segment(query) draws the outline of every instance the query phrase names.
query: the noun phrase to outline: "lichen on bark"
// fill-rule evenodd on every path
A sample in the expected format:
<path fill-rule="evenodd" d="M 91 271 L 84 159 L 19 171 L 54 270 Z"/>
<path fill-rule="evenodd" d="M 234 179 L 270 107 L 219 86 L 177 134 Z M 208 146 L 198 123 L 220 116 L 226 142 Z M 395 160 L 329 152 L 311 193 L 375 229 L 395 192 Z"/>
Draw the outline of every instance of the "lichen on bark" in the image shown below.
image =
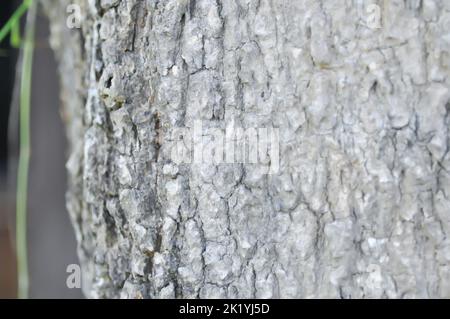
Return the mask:
<path fill-rule="evenodd" d="M 366 12 L 353 0 L 89 0 L 43 1 L 51 23 L 51 43 L 59 59 L 63 108 L 69 143 L 67 206 L 75 227 L 83 273 L 85 295 L 95 298 L 300 298 L 375 298 L 450 297 L 450 238 L 449 127 L 450 3 L 442 0 L 372 1 L 381 8 L 380 28 L 370 28 L 364 22 Z M 275 174 L 265 174 L 252 164 L 210 164 L 176 165 L 171 158 L 170 133 L 176 127 L 192 127 L 198 119 L 206 128 L 224 128 L 232 122 L 243 127 L 277 127 L 280 131 L 280 170 Z M 66 25 L 68 3 L 79 4 L 82 14 L 81 29 L 69 29 Z"/>

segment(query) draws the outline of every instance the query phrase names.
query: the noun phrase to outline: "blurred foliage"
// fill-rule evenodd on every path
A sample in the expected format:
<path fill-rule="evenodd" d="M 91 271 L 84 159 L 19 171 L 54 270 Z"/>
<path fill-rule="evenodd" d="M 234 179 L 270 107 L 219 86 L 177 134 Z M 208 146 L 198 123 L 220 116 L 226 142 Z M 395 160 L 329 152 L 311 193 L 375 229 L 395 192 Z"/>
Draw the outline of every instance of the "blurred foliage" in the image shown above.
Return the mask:
<path fill-rule="evenodd" d="M 32 66 L 34 47 L 34 22 L 36 14 L 36 3 L 32 0 L 24 0 L 0 30 L 0 43 L 10 34 L 10 40 L 11 46 L 17 48 L 21 47 L 23 54 L 21 64 L 20 93 L 20 150 L 17 181 L 16 210 L 16 246 L 18 278 L 18 298 L 27 298 L 29 282 L 28 273 L 27 248 L 27 224 L 26 220 L 27 204 L 28 172 L 29 168 L 30 148 L 30 111 Z M 24 41 L 21 40 L 20 31 L 20 18 L 29 10 L 29 17 L 25 29 L 25 37 Z"/>
<path fill-rule="evenodd" d="M 10 42 L 12 47 L 19 48 L 21 43 L 20 30 L 20 19 L 26 12 L 33 2 L 33 0 L 24 0 L 22 3 L 11 16 L 5 24 L 0 30 L 0 43 L 10 34 Z"/>

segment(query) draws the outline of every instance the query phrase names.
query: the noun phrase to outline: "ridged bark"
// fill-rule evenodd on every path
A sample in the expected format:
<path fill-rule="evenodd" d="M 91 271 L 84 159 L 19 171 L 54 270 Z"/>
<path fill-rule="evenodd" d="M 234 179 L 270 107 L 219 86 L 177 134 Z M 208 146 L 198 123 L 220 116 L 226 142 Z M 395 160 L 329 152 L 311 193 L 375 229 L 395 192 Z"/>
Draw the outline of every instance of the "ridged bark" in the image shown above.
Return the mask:
<path fill-rule="evenodd" d="M 368 12 L 351 0 L 96 0 L 44 1 L 51 22 L 52 44 L 59 58 L 63 108 L 70 145 L 68 165 L 69 182 L 67 205 L 76 230 L 83 273 L 84 291 L 88 297 L 163 298 L 208 298 L 215 297 L 298 298 L 450 297 L 450 159 L 449 155 L 450 95 L 450 2 L 441 0 L 374 1 L 381 9 L 380 28 L 367 26 Z M 200 119 L 204 128 L 222 128 L 232 123 L 244 128 L 278 127 L 280 134 L 280 168 L 278 173 L 264 174 L 253 164 L 176 165 L 171 157 L 170 136 L 175 127 L 192 127 Z M 79 4 L 83 17 L 80 30 L 66 27 L 66 6 L 70 3 Z"/>

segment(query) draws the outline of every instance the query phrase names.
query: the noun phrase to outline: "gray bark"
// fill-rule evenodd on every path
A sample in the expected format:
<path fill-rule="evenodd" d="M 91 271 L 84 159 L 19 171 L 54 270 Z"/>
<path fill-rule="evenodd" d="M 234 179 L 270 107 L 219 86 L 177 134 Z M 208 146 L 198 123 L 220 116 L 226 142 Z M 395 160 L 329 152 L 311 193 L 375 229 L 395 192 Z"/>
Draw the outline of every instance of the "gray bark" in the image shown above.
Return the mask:
<path fill-rule="evenodd" d="M 375 298 L 450 297 L 450 157 L 449 152 L 450 98 L 450 2 L 443 0 L 374 1 L 381 9 L 381 29 L 367 26 L 368 12 L 350 0 L 100 0 L 44 1 L 52 26 L 51 42 L 60 62 L 63 109 L 69 143 L 67 206 L 75 227 L 86 296 L 96 298 L 210 298 L 215 297 L 298 298 Z M 253 164 L 175 164 L 171 155 L 171 132 L 177 127 L 192 127 L 195 120 L 202 120 L 203 128 L 224 128 L 232 122 L 243 128 L 277 127 L 280 133 L 280 171 L 269 175 Z M 83 18 L 80 29 L 68 29 L 66 7 L 70 3 L 80 4 Z"/>

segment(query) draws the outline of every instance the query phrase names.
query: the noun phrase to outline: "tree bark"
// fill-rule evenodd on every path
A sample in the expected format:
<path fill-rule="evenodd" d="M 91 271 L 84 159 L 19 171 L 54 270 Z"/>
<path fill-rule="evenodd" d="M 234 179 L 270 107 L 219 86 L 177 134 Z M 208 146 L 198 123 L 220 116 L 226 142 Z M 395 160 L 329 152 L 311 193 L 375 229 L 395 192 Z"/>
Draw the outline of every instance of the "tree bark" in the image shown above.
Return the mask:
<path fill-rule="evenodd" d="M 355 0 L 91 0 L 43 1 L 51 22 L 51 43 L 59 59 L 63 108 L 69 143 L 67 206 L 75 228 L 83 274 L 83 289 L 87 297 L 98 298 L 323 298 L 377 298 L 450 297 L 450 159 L 449 155 L 450 99 L 450 3 L 442 0 L 372 1 L 381 10 L 380 25 L 368 25 L 375 13 Z M 279 132 L 279 171 L 268 173 L 251 163 L 179 164 L 173 160 L 173 131 L 178 127 L 192 128 L 198 119 L 205 128 L 225 129 L 232 123 L 241 128 L 277 128 Z M 68 29 L 66 8 L 69 3 L 79 4 L 82 14 L 81 29 Z"/>

